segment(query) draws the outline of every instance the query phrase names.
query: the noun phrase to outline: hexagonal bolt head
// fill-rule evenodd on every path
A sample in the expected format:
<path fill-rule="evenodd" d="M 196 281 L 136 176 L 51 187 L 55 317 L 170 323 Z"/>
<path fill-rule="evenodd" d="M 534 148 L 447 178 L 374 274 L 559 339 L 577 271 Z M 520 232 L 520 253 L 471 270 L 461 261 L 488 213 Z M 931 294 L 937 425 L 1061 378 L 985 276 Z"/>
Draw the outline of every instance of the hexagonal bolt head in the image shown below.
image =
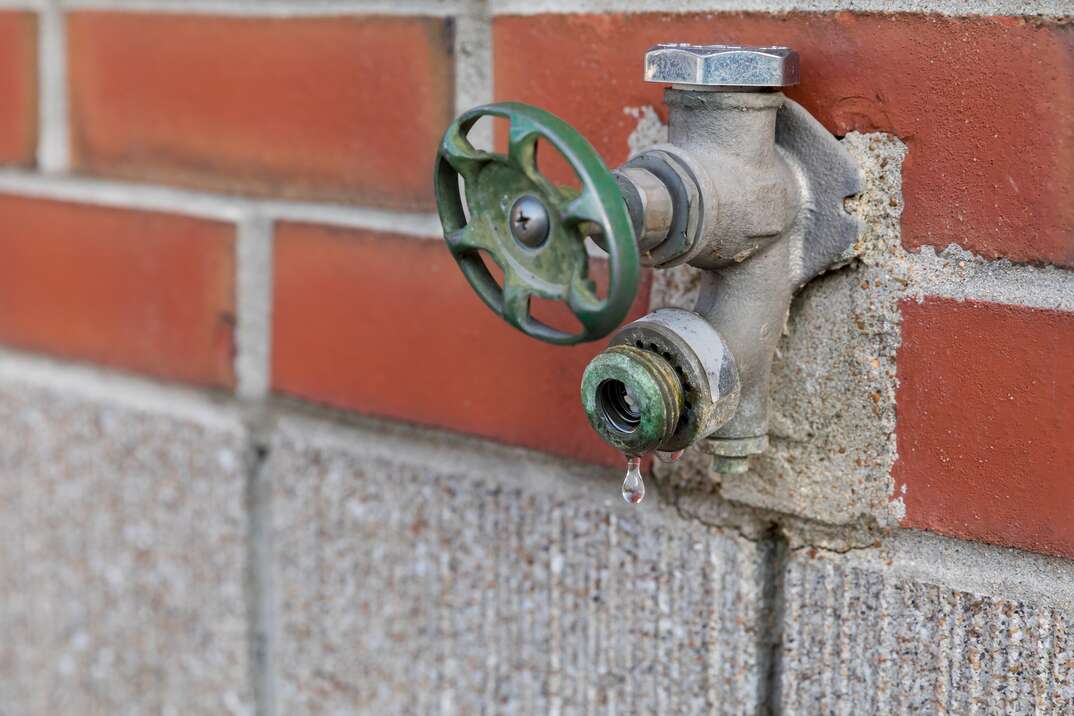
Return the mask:
<path fill-rule="evenodd" d="M 741 87 L 774 88 L 796 85 L 799 81 L 799 54 L 787 47 L 757 47 L 714 45 L 660 44 L 647 51 L 645 58 L 645 81 L 703 87 Z"/>

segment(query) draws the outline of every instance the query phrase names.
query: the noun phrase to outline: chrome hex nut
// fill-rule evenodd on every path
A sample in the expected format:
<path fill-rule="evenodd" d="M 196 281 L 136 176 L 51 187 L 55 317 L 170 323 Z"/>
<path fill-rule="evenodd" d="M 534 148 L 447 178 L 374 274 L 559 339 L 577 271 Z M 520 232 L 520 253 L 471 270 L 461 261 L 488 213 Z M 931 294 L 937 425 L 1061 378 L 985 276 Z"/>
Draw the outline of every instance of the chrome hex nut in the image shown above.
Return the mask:
<path fill-rule="evenodd" d="M 741 87 L 774 88 L 796 85 L 799 81 L 799 54 L 788 47 L 760 47 L 717 45 L 700 45 L 670 43 L 658 45 L 647 51 L 645 58 L 645 81 L 700 87 Z"/>

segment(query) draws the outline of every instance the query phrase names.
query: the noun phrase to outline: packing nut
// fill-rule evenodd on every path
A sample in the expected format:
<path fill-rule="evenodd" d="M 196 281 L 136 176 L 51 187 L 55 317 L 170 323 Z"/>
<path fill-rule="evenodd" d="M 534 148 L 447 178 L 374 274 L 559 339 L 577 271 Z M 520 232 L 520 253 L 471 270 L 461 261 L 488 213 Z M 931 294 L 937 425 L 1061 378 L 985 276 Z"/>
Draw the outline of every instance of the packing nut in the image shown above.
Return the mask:
<path fill-rule="evenodd" d="M 619 169 L 618 173 L 632 183 L 630 171 L 640 169 L 659 180 L 670 205 L 664 205 L 662 199 L 655 204 L 670 209 L 669 215 L 661 208 L 660 231 L 664 238 L 653 241 L 646 239 L 639 243 L 642 265 L 664 268 L 685 263 L 705 246 L 701 241 L 707 210 L 714 215 L 718 204 L 716 193 L 704 171 L 687 153 L 670 144 L 658 144 L 648 148 L 633 157 Z M 629 207 L 630 200 L 624 195 Z"/>
<path fill-rule="evenodd" d="M 646 252 L 663 242 L 667 237 L 673 217 L 673 202 L 667 186 L 656 176 L 648 170 L 627 166 L 613 172 L 618 183 L 632 220 L 637 238 L 639 251 Z"/>
<path fill-rule="evenodd" d="M 646 52 L 644 79 L 650 82 L 708 88 L 777 88 L 795 85 L 799 83 L 799 54 L 788 47 L 759 47 L 668 43 L 657 45 Z"/>

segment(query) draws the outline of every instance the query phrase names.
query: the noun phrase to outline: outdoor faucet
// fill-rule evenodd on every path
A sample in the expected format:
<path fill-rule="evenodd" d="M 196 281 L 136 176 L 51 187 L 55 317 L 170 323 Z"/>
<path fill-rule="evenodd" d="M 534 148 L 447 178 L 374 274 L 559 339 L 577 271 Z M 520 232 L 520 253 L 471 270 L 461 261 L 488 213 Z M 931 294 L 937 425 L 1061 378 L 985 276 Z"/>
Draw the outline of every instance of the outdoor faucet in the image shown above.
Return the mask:
<path fill-rule="evenodd" d="M 566 123 L 541 109 L 514 103 L 488 104 L 465 113 L 447 130 L 437 158 L 436 190 L 445 239 L 467 278 L 489 307 L 526 334 L 552 343 L 569 344 L 601 338 L 616 330 L 636 295 L 641 265 L 662 269 L 687 263 L 702 270 L 700 298 L 693 310 L 661 308 L 615 331 L 608 347 L 591 360 L 582 377 L 581 403 L 593 427 L 606 442 L 629 455 L 677 451 L 701 441 L 720 472 L 745 472 L 751 456 L 767 449 L 769 381 L 772 362 L 796 290 L 844 257 L 859 234 L 859 222 L 844 209 L 844 199 L 861 191 L 860 172 L 841 144 L 805 110 L 778 90 L 799 82 L 799 55 L 789 48 L 663 44 L 650 49 L 645 56 L 645 80 L 667 85 L 669 142 L 643 150 L 611 173 L 591 146 Z M 534 149 L 541 138 L 563 155 L 581 180 L 581 190 L 555 187 L 537 169 Z M 486 114 L 509 119 L 508 152 L 504 155 L 476 150 L 465 137 L 475 122 Z M 529 314 L 530 296 L 564 301 L 582 325 L 574 334 L 546 325 Z M 601 299 L 587 273 L 587 235 L 608 253 L 609 286 Z M 502 283 L 495 280 L 479 255 L 484 251 L 503 271 Z"/>

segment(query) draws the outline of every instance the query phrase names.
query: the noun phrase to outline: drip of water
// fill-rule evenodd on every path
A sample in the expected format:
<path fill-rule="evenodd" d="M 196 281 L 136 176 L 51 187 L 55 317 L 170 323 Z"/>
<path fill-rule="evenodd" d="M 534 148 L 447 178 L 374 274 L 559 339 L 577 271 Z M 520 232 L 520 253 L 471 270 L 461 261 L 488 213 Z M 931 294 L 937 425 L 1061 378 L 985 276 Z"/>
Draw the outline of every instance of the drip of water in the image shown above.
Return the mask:
<path fill-rule="evenodd" d="M 622 487 L 622 495 L 624 500 L 630 504 L 638 504 L 644 499 L 645 493 L 645 488 L 643 479 L 640 470 L 641 457 L 634 455 L 629 455 L 627 458 L 627 470 Z"/>
<path fill-rule="evenodd" d="M 659 460 L 664 463 L 672 463 L 678 461 L 682 456 L 685 450 L 676 450 L 678 451 L 670 452 L 656 451 L 656 455 Z"/>

